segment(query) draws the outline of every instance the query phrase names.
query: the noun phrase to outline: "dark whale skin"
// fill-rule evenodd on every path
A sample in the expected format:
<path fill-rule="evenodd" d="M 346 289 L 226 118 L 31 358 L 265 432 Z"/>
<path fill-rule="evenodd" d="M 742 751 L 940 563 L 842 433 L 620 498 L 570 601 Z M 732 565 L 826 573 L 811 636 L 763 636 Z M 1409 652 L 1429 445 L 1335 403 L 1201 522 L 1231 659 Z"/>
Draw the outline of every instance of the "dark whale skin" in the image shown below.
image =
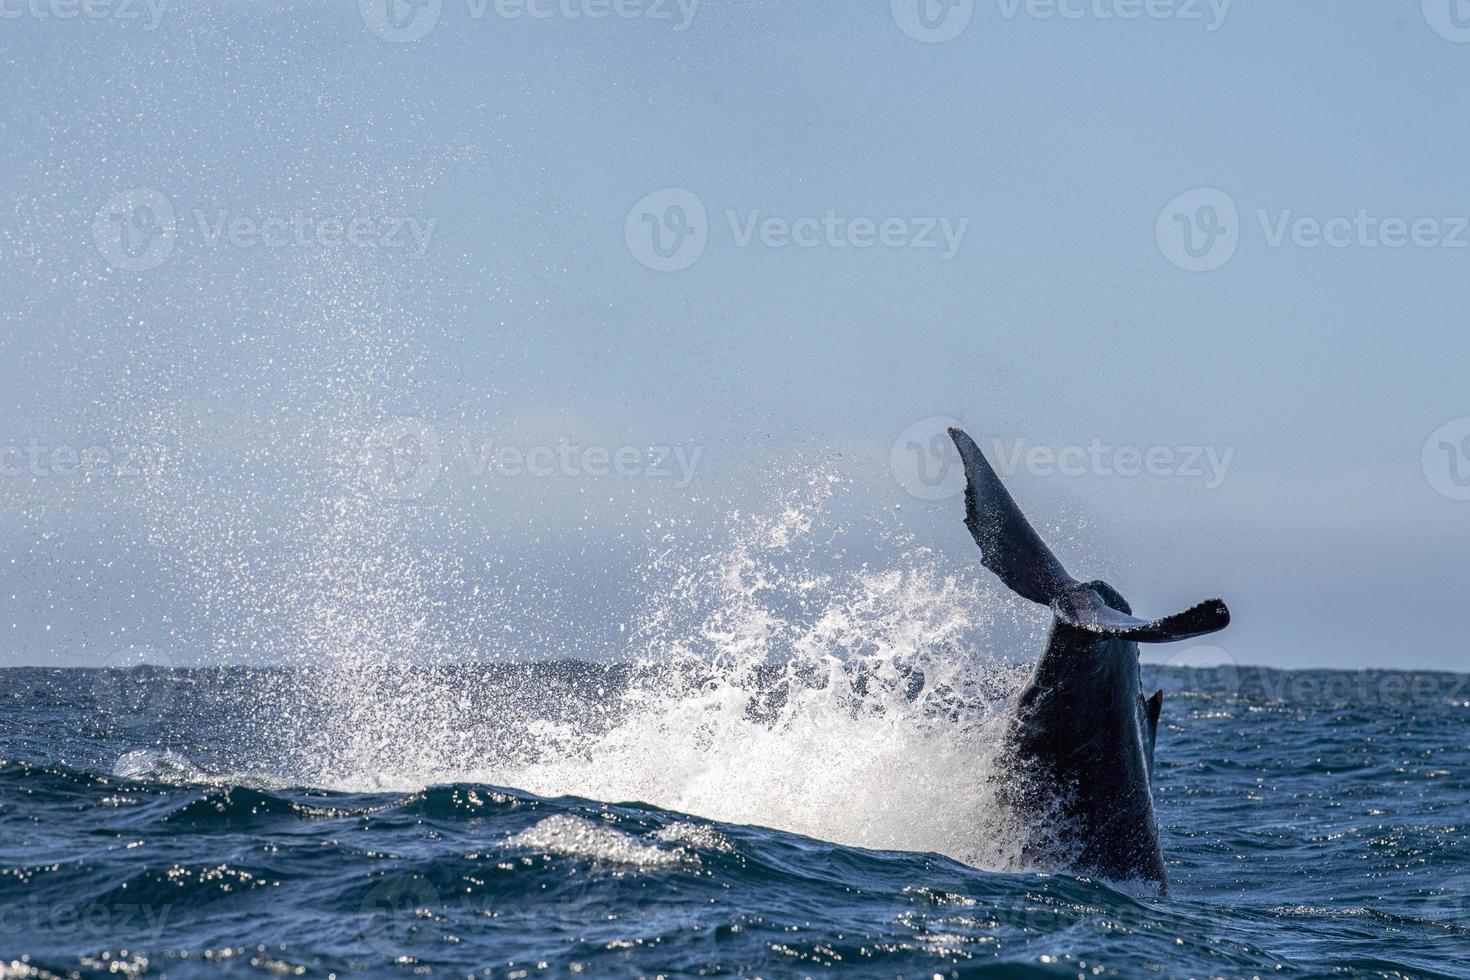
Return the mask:
<path fill-rule="evenodd" d="M 1135 618 L 1124 596 L 1106 582 L 1075 580 L 1032 527 L 976 443 L 959 428 L 949 430 L 966 472 L 965 524 L 982 553 L 982 563 L 1016 594 L 1049 607 L 1053 615 L 1048 643 L 1006 722 L 1003 760 L 998 764 L 998 797 L 1027 827 L 1023 856 L 1033 867 L 1123 882 L 1147 882 L 1166 892 L 1167 879 L 1150 782 L 1163 692 L 1145 698 L 1140 687 L 1138 642 L 1168 643 L 1217 632 L 1230 624 L 1230 612 L 1221 599 L 1209 599 L 1179 613 L 1150 621 Z"/>
<path fill-rule="evenodd" d="M 1021 814 L 1054 821 L 1022 851 L 1029 863 L 1119 882 L 1143 880 L 1167 889 L 1166 873 L 1150 786 L 1150 748 L 1153 736 L 1139 682 L 1138 645 L 1130 641 L 1098 637 L 1054 620 L 1049 640 L 1032 676 L 1018 696 L 1007 729 L 1006 792 L 1001 795 Z"/>

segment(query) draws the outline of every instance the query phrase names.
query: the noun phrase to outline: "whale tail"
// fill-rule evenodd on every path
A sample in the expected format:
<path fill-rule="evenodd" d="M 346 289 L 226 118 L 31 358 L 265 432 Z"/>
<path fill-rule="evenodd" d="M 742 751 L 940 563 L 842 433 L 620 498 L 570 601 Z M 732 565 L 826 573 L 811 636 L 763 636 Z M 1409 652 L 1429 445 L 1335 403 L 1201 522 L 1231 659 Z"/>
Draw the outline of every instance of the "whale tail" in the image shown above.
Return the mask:
<path fill-rule="evenodd" d="M 982 564 L 996 574 L 1012 591 L 1037 603 L 1049 606 L 1060 621 L 1085 632 L 1138 642 L 1162 643 L 1182 640 L 1218 631 L 1229 624 L 1230 613 L 1221 599 L 1206 600 L 1185 611 L 1151 621 L 1135 618 L 1120 600 L 1111 604 L 1092 584 L 1081 583 L 1069 575 L 1026 518 L 974 441 L 962 429 L 952 428 L 948 431 L 962 458 L 967 478 L 965 523 L 982 552 Z"/>

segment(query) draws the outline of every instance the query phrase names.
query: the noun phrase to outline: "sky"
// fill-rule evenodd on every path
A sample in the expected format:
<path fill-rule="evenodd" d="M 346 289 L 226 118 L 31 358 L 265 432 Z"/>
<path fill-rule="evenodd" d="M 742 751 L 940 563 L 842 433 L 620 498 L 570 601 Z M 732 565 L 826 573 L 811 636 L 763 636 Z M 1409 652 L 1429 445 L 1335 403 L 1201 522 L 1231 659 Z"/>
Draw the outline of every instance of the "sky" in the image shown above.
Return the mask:
<path fill-rule="evenodd" d="M 658 553 L 711 548 L 832 477 L 843 544 L 812 560 L 836 571 L 932 548 L 944 573 L 985 576 L 959 522 L 958 475 L 941 433 L 957 421 L 975 436 L 1075 576 L 1107 575 L 1144 615 L 1223 595 L 1235 624 L 1210 642 L 1236 662 L 1298 667 L 1466 669 L 1460 618 L 1470 540 L 1470 274 L 1469 142 L 1459 103 L 1470 76 L 1470 5 L 1458 0 L 1272 3 L 1216 0 L 807 0 L 364 0 L 354 3 L 0 0 L 0 637 L 0 664 L 110 664 L 141 649 L 265 658 L 326 636 L 466 653 L 494 644 L 546 655 L 614 656 Z"/>

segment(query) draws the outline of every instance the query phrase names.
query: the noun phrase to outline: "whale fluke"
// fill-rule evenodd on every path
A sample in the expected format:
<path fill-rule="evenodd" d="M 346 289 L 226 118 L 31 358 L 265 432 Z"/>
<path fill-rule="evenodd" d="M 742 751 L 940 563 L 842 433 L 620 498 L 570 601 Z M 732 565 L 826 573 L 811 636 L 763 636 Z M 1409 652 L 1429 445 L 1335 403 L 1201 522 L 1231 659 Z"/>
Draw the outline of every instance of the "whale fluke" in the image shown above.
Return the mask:
<path fill-rule="evenodd" d="M 1090 633 L 1140 642 L 1159 643 L 1178 641 L 1214 632 L 1229 626 L 1229 611 L 1220 599 L 1206 600 L 1185 611 L 1151 621 L 1139 619 L 1110 605 L 1091 583 L 1079 583 L 1066 570 L 1030 524 L 972 438 L 961 429 L 951 428 L 949 432 L 962 458 L 967 477 L 965 522 L 982 553 L 982 564 L 996 574 L 1012 591 L 1037 603 L 1050 606 L 1060 621 Z"/>
<path fill-rule="evenodd" d="M 982 564 L 993 572 L 1014 592 L 1039 604 L 1048 605 L 1067 587 L 1077 584 L 1034 530 L 974 441 L 961 429 L 949 428 L 949 434 L 960 452 L 967 478 L 965 523 L 982 552 Z"/>
<path fill-rule="evenodd" d="M 1151 621 L 1144 621 L 1110 607 L 1094 589 L 1088 586 L 1080 586 L 1065 591 L 1049 604 L 1061 621 L 1088 632 L 1140 642 L 1163 643 L 1179 641 L 1218 631 L 1229 625 L 1230 615 L 1223 601 L 1217 598 L 1204 601 L 1185 611 Z"/>

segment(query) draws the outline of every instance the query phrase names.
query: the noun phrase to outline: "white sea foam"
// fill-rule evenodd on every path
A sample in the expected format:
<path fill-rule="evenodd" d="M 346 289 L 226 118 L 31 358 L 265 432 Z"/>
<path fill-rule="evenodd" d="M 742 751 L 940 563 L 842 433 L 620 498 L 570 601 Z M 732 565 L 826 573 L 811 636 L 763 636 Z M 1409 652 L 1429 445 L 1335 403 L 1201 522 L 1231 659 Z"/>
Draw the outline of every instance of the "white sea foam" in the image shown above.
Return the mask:
<path fill-rule="evenodd" d="M 509 846 L 545 853 L 587 858 L 601 862 L 643 868 L 671 866 L 683 863 L 698 863 L 698 856 L 680 848 L 667 849 L 643 842 L 626 833 L 588 819 L 562 814 L 548 817 L 511 837 L 506 842 Z"/>
<path fill-rule="evenodd" d="M 196 782 L 206 780 L 206 774 L 188 758 L 177 752 L 169 750 L 137 749 L 123 753 L 113 765 L 113 775 L 126 779 L 149 779 L 171 782 Z"/>

